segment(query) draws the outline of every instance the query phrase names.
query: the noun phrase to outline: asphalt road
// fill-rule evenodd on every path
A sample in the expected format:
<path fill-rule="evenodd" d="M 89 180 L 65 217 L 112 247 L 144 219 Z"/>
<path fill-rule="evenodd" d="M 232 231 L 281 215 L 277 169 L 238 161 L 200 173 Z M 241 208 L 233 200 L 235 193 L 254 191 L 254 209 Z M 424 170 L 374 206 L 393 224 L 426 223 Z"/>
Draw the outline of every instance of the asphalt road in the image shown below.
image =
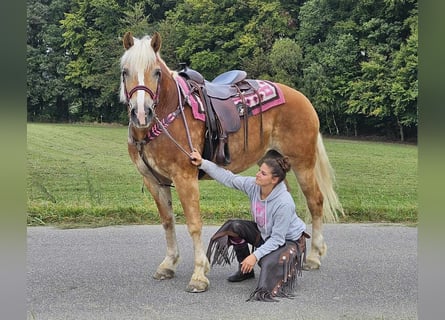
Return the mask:
<path fill-rule="evenodd" d="M 236 269 L 235 265 L 222 267 L 217 265 L 209 272 L 210 288 L 206 293 L 186 293 L 185 289 L 193 270 L 192 242 L 184 225 L 177 226 L 178 239 L 182 258 L 174 279 L 161 281 L 153 279 L 152 275 L 163 258 L 166 250 L 162 226 L 125 226 L 90 229 L 76 229 L 64 230 L 48 227 L 30 227 L 27 231 L 27 318 L 34 320 L 104 319 L 108 320 L 169 319 L 317 319 L 417 319 L 417 228 L 397 225 L 363 224 L 326 224 L 324 228 L 324 235 L 328 245 L 328 252 L 324 259 L 320 270 L 303 272 L 303 276 L 299 278 L 295 298 L 273 303 L 245 301 L 256 285 L 257 278 L 238 283 L 228 283 L 225 278 Z M 218 226 L 206 226 L 202 232 L 205 245 Z"/>

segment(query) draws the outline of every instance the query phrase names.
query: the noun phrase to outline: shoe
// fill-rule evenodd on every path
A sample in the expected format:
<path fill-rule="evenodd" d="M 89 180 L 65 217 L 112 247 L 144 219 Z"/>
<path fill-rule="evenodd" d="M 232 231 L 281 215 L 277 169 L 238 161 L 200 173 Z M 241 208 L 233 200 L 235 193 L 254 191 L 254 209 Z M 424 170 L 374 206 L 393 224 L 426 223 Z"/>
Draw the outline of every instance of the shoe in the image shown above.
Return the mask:
<path fill-rule="evenodd" d="M 230 276 L 229 276 L 227 280 L 230 282 L 238 282 L 246 280 L 255 277 L 253 269 L 251 272 L 247 273 L 242 273 L 239 269 L 237 272 Z"/>

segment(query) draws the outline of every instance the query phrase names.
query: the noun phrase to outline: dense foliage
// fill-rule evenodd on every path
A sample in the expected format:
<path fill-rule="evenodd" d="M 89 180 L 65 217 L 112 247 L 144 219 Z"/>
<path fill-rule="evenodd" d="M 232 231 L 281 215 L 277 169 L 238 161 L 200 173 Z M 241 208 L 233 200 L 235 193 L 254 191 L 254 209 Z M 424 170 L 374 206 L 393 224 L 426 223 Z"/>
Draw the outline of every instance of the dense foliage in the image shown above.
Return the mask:
<path fill-rule="evenodd" d="M 179 69 L 179 62 L 185 62 L 211 80 L 220 73 L 232 69 L 246 69 L 250 78 L 269 79 L 287 84 L 303 92 L 313 103 L 320 117 L 322 133 L 333 135 L 360 136 L 370 135 L 402 140 L 417 139 L 417 109 L 418 85 L 417 74 L 418 20 L 417 0 L 266 0 L 141 0 L 27 0 L 27 83 L 28 121 L 55 122 L 93 121 L 127 123 L 126 108 L 118 101 L 119 73 L 119 59 L 123 52 L 121 38 L 127 30 L 139 37 L 159 30 L 163 38 L 162 56 L 171 69 Z"/>

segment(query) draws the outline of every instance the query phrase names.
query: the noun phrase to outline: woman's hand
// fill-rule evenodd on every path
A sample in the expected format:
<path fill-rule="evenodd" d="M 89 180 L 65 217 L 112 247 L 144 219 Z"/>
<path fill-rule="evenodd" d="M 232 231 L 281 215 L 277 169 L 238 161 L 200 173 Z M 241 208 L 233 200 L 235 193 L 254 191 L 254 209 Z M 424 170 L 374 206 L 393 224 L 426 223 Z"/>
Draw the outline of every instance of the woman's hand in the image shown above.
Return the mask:
<path fill-rule="evenodd" d="M 244 273 L 248 273 L 252 271 L 257 261 L 257 259 L 255 255 L 253 254 L 251 254 L 241 262 L 241 272 Z"/>
<path fill-rule="evenodd" d="M 198 167 L 202 164 L 202 159 L 201 154 L 196 150 L 198 149 L 193 149 L 193 150 L 190 155 L 191 161 L 192 164 Z"/>

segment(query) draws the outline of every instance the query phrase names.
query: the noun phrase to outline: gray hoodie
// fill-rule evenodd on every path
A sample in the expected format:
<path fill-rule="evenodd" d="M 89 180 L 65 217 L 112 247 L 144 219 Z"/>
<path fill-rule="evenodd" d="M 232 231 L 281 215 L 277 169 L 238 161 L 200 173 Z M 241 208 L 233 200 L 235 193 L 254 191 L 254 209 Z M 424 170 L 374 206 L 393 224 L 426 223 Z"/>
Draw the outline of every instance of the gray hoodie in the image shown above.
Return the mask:
<path fill-rule="evenodd" d="M 288 191 L 284 182 L 277 184 L 269 195 L 265 200 L 261 200 L 260 195 L 260 188 L 255 181 L 255 177 L 246 177 L 234 174 L 230 171 L 220 167 L 210 161 L 203 159 L 200 168 L 205 171 L 208 175 L 225 186 L 242 191 L 249 197 L 251 205 L 251 213 L 261 233 L 261 235 L 265 243 L 255 250 L 253 253 L 258 260 L 284 244 L 286 240 L 298 240 L 306 228 L 305 223 L 297 216 L 295 204 L 291 195 Z"/>

